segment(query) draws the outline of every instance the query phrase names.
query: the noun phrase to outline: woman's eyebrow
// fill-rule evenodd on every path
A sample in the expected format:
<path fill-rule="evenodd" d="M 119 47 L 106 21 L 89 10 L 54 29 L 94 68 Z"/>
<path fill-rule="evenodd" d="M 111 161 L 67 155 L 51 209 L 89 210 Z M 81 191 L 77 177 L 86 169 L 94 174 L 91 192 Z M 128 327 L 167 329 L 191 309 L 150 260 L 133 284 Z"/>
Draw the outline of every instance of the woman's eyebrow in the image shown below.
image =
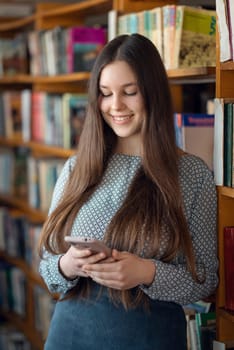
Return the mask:
<path fill-rule="evenodd" d="M 135 82 L 130 82 L 132 83 L 128 83 L 121 85 L 122 87 L 137 86 L 137 83 Z M 108 89 L 109 87 L 104 85 L 100 85 L 100 88 Z"/>

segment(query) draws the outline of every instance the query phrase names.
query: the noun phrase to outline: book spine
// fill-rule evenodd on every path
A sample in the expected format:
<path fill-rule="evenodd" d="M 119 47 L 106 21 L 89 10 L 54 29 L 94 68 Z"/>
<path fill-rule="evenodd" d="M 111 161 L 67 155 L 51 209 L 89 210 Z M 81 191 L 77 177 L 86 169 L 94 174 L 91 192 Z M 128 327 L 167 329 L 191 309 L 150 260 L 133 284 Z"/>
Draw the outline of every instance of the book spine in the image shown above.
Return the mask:
<path fill-rule="evenodd" d="M 228 22 L 229 38 L 230 46 L 230 57 L 233 61 L 234 59 L 234 1 L 232 0 L 226 0 L 227 4 L 227 8 Z"/>
<path fill-rule="evenodd" d="M 225 307 L 229 310 L 230 310 L 234 311 L 234 277 L 233 279 L 234 273 L 234 227 L 225 227 L 224 230 L 224 255 L 225 277 Z"/>
<path fill-rule="evenodd" d="M 232 139 L 233 127 L 232 103 L 225 103 L 224 106 L 224 186 L 231 187 L 232 187 L 232 155 L 233 141 Z"/>

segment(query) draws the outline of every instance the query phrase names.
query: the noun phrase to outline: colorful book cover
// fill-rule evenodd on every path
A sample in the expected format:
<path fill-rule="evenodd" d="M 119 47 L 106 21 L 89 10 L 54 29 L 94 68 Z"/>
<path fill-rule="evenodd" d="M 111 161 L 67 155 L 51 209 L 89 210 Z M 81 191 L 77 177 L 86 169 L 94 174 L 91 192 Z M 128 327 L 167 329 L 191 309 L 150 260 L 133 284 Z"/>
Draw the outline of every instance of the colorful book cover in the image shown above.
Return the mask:
<path fill-rule="evenodd" d="M 207 164 L 212 171 L 213 169 L 213 156 L 214 134 L 214 114 L 208 114 L 192 113 L 186 114 L 176 113 L 174 116 L 175 133 L 176 137 L 177 146 L 187 152 L 195 155 L 203 159 Z"/>
<path fill-rule="evenodd" d="M 75 148 L 78 144 L 80 136 L 82 131 L 85 118 L 86 114 L 87 100 L 87 94 L 70 94 L 68 93 L 63 95 L 62 99 L 63 119 L 63 148 Z"/>
<path fill-rule="evenodd" d="M 77 56 L 77 49 L 75 49 L 75 45 L 80 44 L 97 44 L 102 47 L 105 45 L 106 41 L 106 30 L 102 28 L 86 27 L 72 27 L 67 30 L 67 55 L 68 73 L 71 73 L 75 71 L 75 51 Z M 91 53 L 93 53 L 93 46 L 90 50 Z M 95 53 L 98 52 L 96 48 Z"/>
<path fill-rule="evenodd" d="M 177 15 L 177 31 L 174 52 L 180 56 L 175 58 L 175 61 L 179 63 L 177 67 L 175 64 L 173 68 L 212 66 L 216 66 L 216 12 L 211 10 L 187 6 L 181 6 Z"/>

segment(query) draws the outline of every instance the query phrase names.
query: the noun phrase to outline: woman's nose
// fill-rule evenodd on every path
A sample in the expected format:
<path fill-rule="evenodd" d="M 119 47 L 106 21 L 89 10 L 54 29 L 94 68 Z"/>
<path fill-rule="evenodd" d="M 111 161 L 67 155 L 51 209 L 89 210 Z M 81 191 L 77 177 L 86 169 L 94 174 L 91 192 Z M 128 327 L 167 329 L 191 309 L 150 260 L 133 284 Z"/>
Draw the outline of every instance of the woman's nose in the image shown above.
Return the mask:
<path fill-rule="evenodd" d="M 117 110 L 121 109 L 122 108 L 124 104 L 122 99 L 121 96 L 117 95 L 113 95 L 112 102 L 112 109 Z"/>

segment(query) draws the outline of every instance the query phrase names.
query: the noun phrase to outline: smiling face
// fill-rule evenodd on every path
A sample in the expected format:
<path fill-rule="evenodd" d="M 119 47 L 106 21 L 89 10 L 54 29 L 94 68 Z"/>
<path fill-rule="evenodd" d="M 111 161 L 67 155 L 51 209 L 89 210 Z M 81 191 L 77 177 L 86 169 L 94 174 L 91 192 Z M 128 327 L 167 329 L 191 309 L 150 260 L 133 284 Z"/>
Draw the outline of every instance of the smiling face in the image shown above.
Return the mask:
<path fill-rule="evenodd" d="M 106 122 L 112 129 L 118 138 L 117 147 L 117 152 L 140 155 L 141 151 L 141 128 L 146 115 L 144 103 L 137 81 L 135 74 L 127 63 L 123 61 L 115 61 L 107 65 L 101 72 L 99 86 L 100 92 L 99 107 L 103 117 Z"/>

